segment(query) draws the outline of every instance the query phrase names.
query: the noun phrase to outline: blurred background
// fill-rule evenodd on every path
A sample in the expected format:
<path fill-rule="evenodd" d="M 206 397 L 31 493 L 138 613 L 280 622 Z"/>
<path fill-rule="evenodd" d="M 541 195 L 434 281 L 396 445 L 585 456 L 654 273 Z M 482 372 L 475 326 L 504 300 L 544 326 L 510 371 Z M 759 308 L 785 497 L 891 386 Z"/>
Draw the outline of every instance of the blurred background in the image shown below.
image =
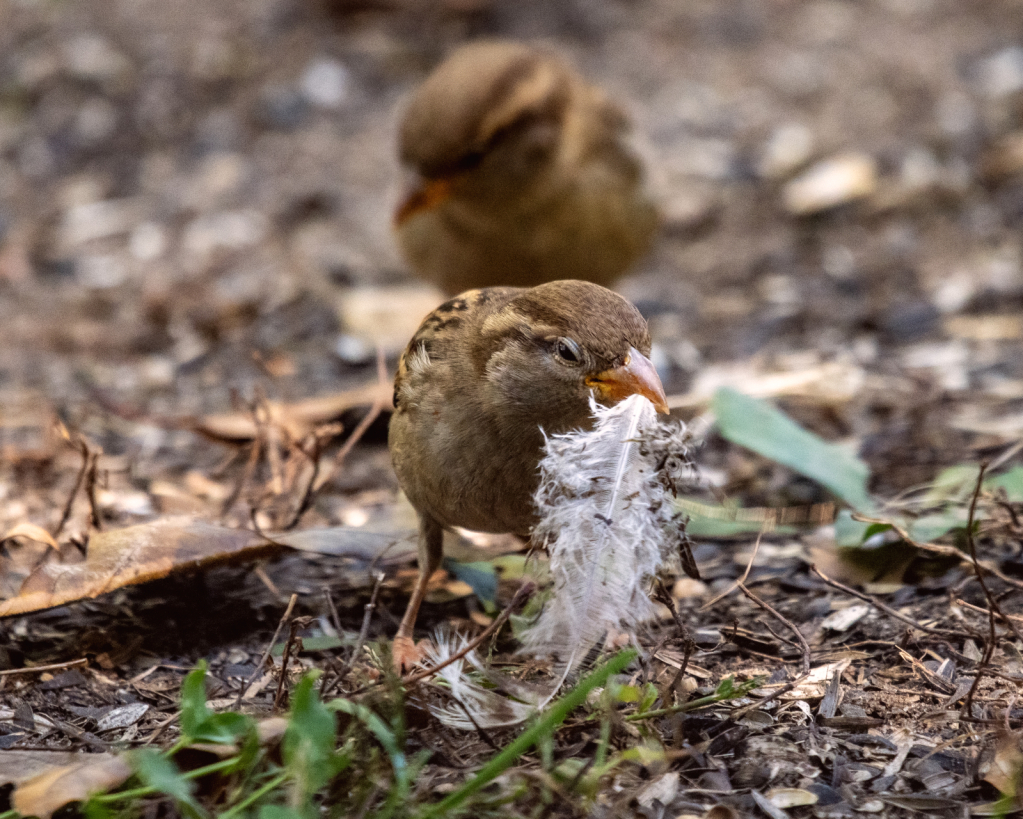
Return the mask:
<path fill-rule="evenodd" d="M 391 365 L 421 318 L 442 296 L 408 272 L 396 249 L 390 221 L 400 193 L 395 134 L 403 100 L 453 47 L 479 37 L 502 37 L 540 43 L 565 57 L 627 110 L 664 223 L 652 250 L 618 286 L 649 316 L 668 393 L 692 395 L 710 383 L 831 366 L 812 425 L 830 437 L 858 436 L 865 457 L 907 443 L 930 476 L 927 408 L 948 412 L 948 396 L 993 396 L 1018 416 L 1023 392 L 1023 1 L 1011 0 L 772 0 L 768 2 L 705 0 L 441 0 L 172 0 L 0 0 L 0 400 L 4 453 L 25 452 L 24 431 L 51 409 L 92 436 L 109 455 L 169 465 L 210 458 L 192 435 L 156 422 L 130 426 L 109 405 L 127 406 L 138 420 L 229 410 L 232 392 L 250 396 L 254 385 L 285 402 L 373 382 L 378 343 Z M 954 438 L 949 460 L 987 440 Z M 888 385 L 865 398 L 873 377 L 898 377 L 899 391 Z"/>

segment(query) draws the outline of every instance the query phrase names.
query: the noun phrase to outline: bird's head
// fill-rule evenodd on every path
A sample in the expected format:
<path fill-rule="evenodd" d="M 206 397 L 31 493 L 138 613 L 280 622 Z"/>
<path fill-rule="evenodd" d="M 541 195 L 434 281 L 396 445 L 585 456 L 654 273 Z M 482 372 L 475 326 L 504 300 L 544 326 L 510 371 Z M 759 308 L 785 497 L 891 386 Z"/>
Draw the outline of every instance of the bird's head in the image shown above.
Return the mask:
<path fill-rule="evenodd" d="M 587 424 L 591 396 L 604 405 L 612 405 L 635 393 L 645 396 L 662 413 L 668 412 L 664 390 L 649 357 L 651 342 L 646 322 L 634 305 L 616 293 L 589 282 L 569 280 L 546 283 L 522 292 L 484 322 L 476 365 L 495 398 L 521 418 L 534 420 L 551 433 Z"/>
<path fill-rule="evenodd" d="M 536 189 L 548 182 L 560 147 L 563 120 L 575 79 L 571 69 L 554 57 L 516 42 L 478 42 L 462 47 L 441 64 L 414 93 L 400 126 L 399 153 L 404 168 L 409 177 L 407 191 L 393 218 L 397 227 L 415 215 L 433 209 L 455 195 L 470 201 L 492 206 L 536 193 Z"/>

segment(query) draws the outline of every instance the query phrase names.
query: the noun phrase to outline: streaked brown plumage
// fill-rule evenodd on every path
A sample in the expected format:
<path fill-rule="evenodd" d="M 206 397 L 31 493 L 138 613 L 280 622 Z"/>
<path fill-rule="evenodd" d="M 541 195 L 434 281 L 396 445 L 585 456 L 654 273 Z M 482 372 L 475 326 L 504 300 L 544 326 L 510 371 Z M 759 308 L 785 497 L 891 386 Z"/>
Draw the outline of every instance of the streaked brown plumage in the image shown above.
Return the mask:
<path fill-rule="evenodd" d="M 649 246 L 657 221 L 656 210 L 644 191 L 642 166 L 626 142 L 629 122 L 619 109 L 557 56 L 516 42 L 475 42 L 456 51 L 432 73 L 413 95 L 400 127 L 400 161 L 414 179 L 410 191 L 395 213 L 399 245 L 414 271 L 452 294 L 474 287 L 498 285 L 528 286 L 565 277 L 608 284 L 625 271 Z"/>
<path fill-rule="evenodd" d="M 649 360 L 650 340 L 645 320 L 630 302 L 598 285 L 580 281 L 557 281 L 529 289 L 501 287 L 468 291 L 442 305 L 427 317 L 407 347 L 399 365 L 389 437 L 393 465 L 401 485 L 420 517 L 420 577 L 395 641 L 395 661 L 405 665 L 416 656 L 411 634 L 427 581 L 440 563 L 443 528 L 454 527 L 528 535 L 537 518 L 533 503 L 544 436 L 591 425 L 590 396 L 608 405 L 640 392 L 666 412 L 663 388 Z"/>

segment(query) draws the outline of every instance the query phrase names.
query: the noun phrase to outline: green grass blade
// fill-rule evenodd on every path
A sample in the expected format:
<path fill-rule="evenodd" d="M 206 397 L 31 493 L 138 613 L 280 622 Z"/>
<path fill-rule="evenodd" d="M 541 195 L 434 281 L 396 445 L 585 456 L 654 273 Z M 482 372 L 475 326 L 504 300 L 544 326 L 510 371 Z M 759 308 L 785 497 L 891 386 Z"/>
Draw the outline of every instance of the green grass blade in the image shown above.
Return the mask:
<path fill-rule="evenodd" d="M 544 737 L 550 735 L 568 716 L 571 712 L 585 701 L 590 691 L 605 684 L 609 677 L 622 671 L 635 659 L 637 652 L 631 648 L 620 652 L 604 665 L 585 678 L 565 696 L 559 700 L 533 725 L 518 736 L 515 740 L 483 766 L 475 777 L 421 814 L 421 819 L 439 816 L 457 807 L 470 796 L 485 786 L 512 765 L 525 752 Z"/>

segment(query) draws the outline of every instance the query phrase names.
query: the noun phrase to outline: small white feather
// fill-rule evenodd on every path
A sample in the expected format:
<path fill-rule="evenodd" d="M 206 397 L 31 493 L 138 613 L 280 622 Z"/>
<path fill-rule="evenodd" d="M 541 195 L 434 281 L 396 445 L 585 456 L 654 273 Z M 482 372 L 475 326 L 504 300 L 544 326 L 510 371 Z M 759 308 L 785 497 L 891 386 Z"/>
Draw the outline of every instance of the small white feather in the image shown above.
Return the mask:
<path fill-rule="evenodd" d="M 470 678 L 466 664 L 471 665 L 483 673 L 483 665 L 475 651 L 470 651 L 466 656 L 441 669 L 437 675 L 448 684 L 448 693 L 457 703 L 433 706 L 429 709 L 444 725 L 464 730 L 499 727 L 520 724 L 537 711 L 537 703 L 518 702 L 482 685 Z M 466 636 L 441 629 L 436 632 L 432 646 L 427 649 L 427 659 L 430 666 L 438 665 L 463 649 L 468 641 Z"/>
<path fill-rule="evenodd" d="M 554 654 L 567 673 L 576 667 L 610 629 L 630 631 L 653 614 L 654 607 L 648 595 L 649 584 L 663 563 L 677 553 L 677 543 L 685 527 L 674 515 L 669 488 L 661 469 L 668 460 L 689 464 L 685 448 L 688 441 L 683 428 L 673 424 L 666 433 L 651 402 L 635 394 L 612 408 L 591 405 L 596 419 L 595 429 L 548 437 L 536 504 L 541 516 L 533 537 L 547 547 L 553 583 L 551 596 L 537 620 L 520 635 L 525 650 L 538 655 Z"/>

